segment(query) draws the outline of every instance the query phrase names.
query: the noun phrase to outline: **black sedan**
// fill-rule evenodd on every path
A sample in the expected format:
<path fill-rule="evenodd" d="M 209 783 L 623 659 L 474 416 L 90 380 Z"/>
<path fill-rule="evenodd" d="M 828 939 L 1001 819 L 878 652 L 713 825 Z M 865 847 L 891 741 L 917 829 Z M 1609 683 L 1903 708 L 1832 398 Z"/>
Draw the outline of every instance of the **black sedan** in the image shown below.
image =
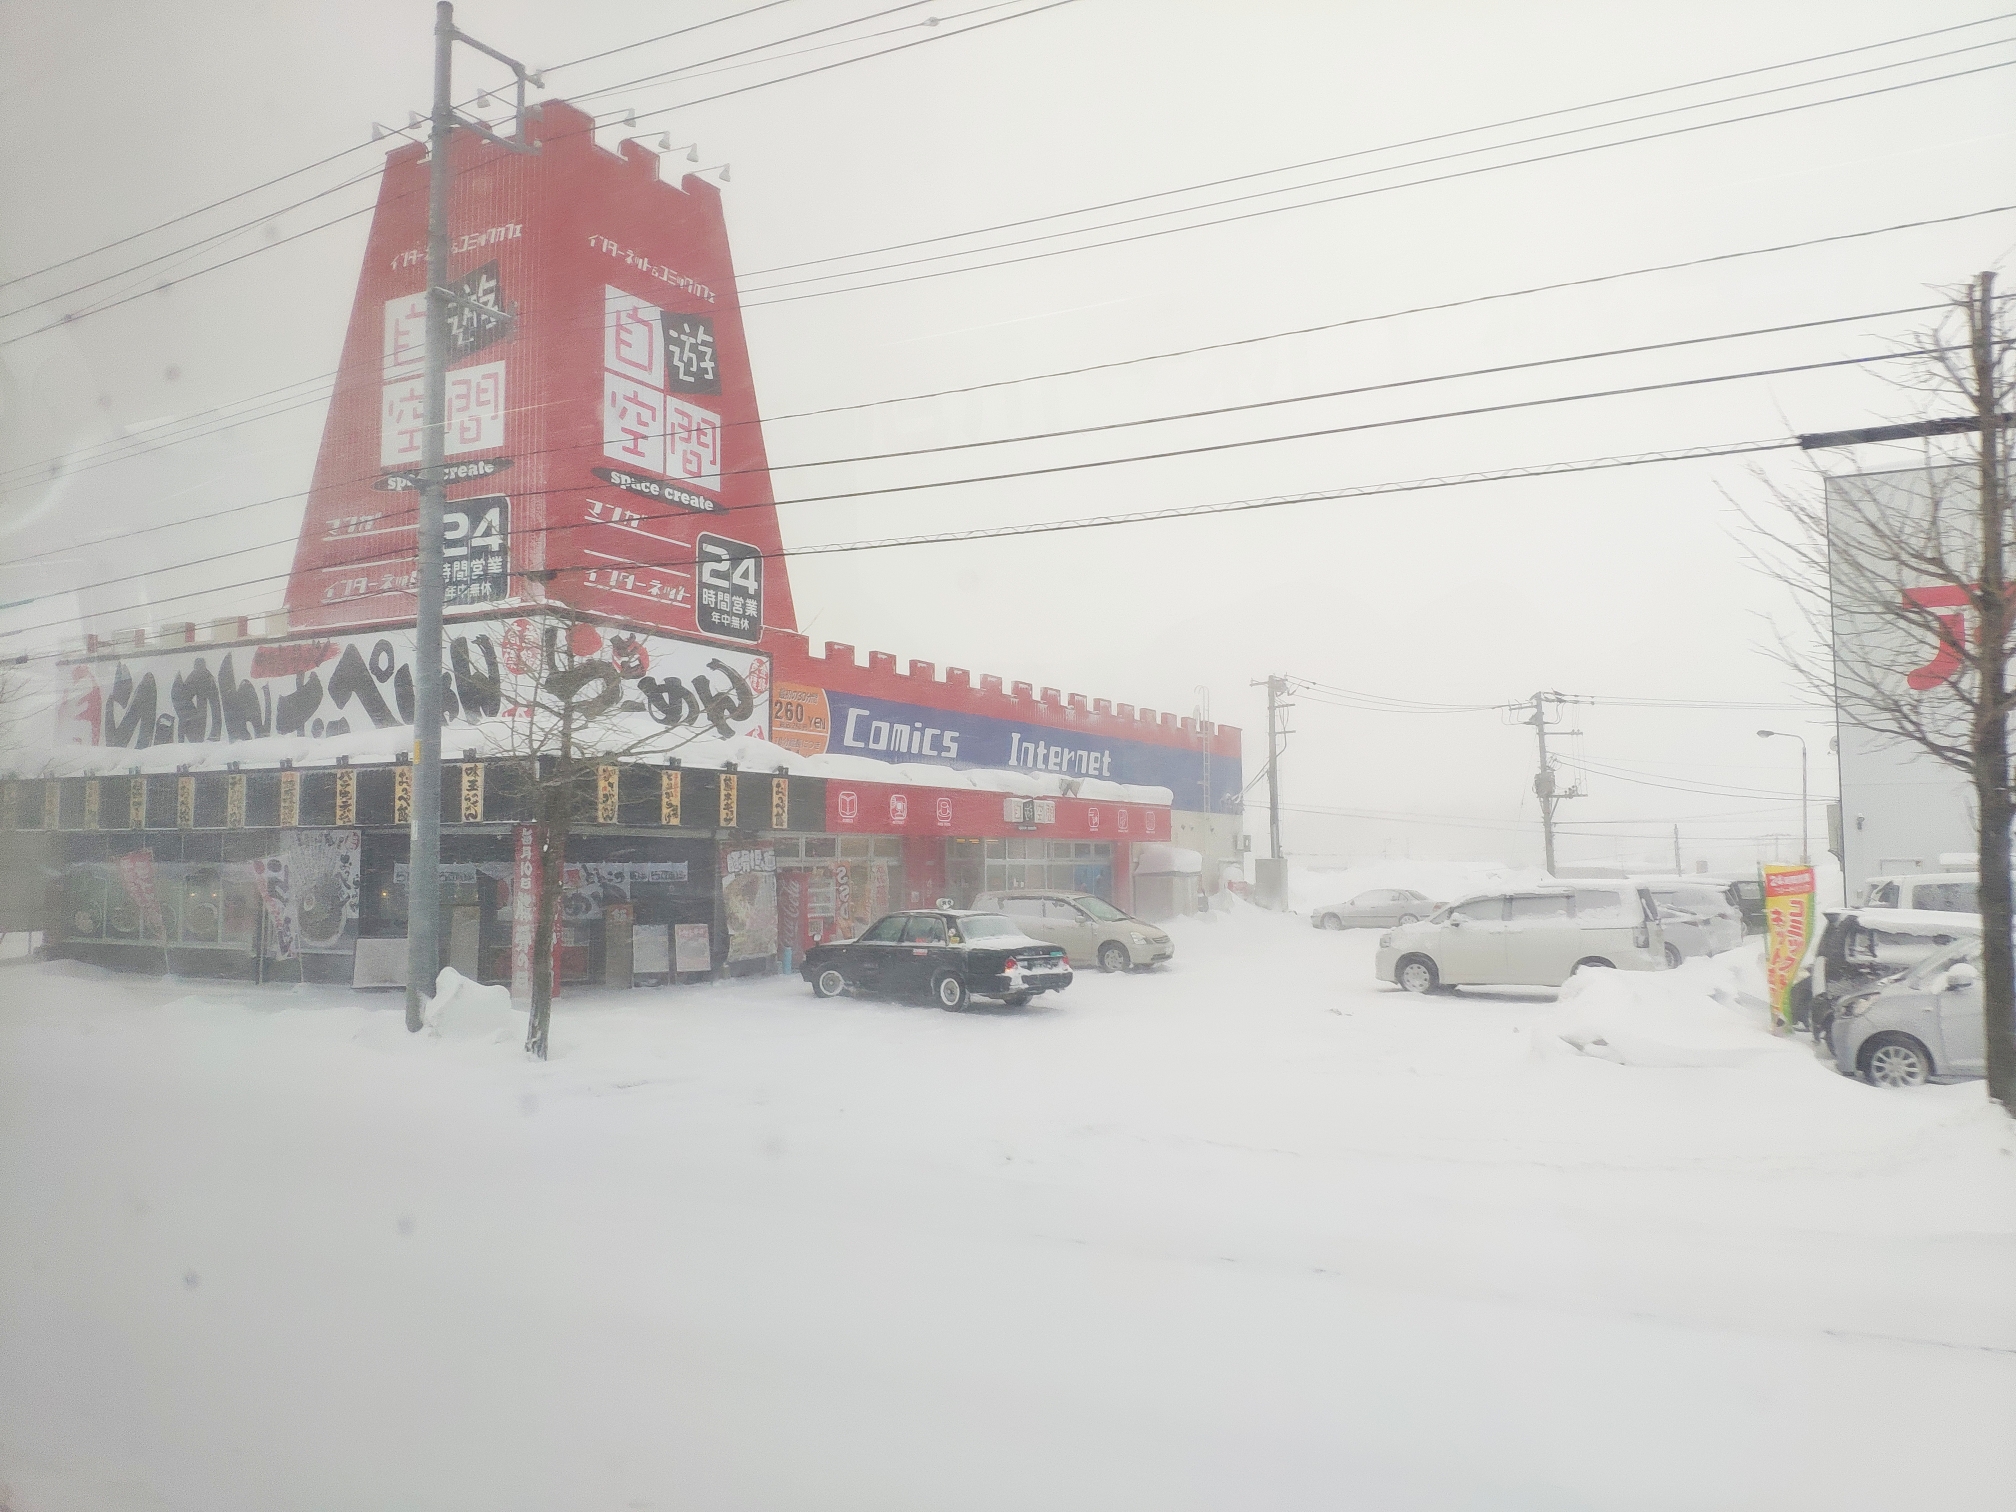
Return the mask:
<path fill-rule="evenodd" d="M 928 994 L 946 1009 L 962 1009 L 970 995 L 995 998 L 1019 1007 L 1039 993 L 1068 987 L 1074 978 L 1064 947 L 1027 937 L 1013 920 L 998 914 L 943 910 L 915 910 L 885 915 L 854 939 L 817 945 L 806 953 L 800 972 L 819 997 L 833 997 L 848 989 L 890 995 Z"/>

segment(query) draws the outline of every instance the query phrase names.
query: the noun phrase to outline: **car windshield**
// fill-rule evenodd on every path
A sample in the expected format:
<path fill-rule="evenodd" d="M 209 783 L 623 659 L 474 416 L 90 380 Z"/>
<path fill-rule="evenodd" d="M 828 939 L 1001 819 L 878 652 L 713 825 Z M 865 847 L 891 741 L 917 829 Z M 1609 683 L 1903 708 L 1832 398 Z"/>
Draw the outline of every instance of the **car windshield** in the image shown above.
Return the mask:
<path fill-rule="evenodd" d="M 1095 896 L 1084 895 L 1074 897 L 1071 901 L 1094 918 L 1104 922 L 1112 922 L 1124 920 L 1131 917 L 1107 902 Z"/>
<path fill-rule="evenodd" d="M 1957 942 L 1943 950 L 1937 951 L 1909 971 L 1903 979 L 1904 984 L 1915 989 L 1928 988 L 1938 976 L 1954 964 L 1979 953 L 1980 941 L 1971 939 Z"/>
<path fill-rule="evenodd" d="M 974 914 L 958 920 L 958 929 L 967 940 L 1021 936 L 1024 932 L 1019 925 L 1005 916 L 988 914 Z"/>

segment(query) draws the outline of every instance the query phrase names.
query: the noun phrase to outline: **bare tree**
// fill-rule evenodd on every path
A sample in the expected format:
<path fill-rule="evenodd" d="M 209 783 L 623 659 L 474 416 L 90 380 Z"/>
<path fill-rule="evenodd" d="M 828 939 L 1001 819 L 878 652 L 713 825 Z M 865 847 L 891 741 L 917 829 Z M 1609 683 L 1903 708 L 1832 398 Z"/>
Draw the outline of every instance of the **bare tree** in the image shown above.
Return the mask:
<path fill-rule="evenodd" d="M 1833 658 L 1787 657 L 1809 688 L 1835 706 L 1842 721 L 1888 740 L 1913 746 L 1968 777 L 1978 829 L 1979 893 L 1984 933 L 1983 986 L 1989 1094 L 2016 1114 L 2016 952 L 2012 947 L 2010 712 L 2010 662 L 2016 655 L 2016 591 L 2012 591 L 2007 487 L 2010 430 L 2005 418 L 2016 390 L 2009 345 L 1996 337 L 1994 274 L 1984 272 L 1954 304 L 1952 314 L 1919 344 L 1921 366 L 1911 384 L 1946 413 L 1930 416 L 1920 434 L 1953 436 L 1906 485 L 1873 486 L 1835 477 L 1819 497 L 1773 490 L 1790 529 L 1765 532 L 1774 568 L 1798 593 L 1815 641 L 1832 647 Z M 1964 401 L 1968 415 L 1951 416 L 1954 400 Z"/>
<path fill-rule="evenodd" d="M 626 681 L 626 637 L 569 615 L 542 616 L 536 664 L 511 687 L 498 754 L 508 758 L 500 777 L 509 795 L 522 801 L 534 816 L 541 849 L 540 885 L 532 944 L 531 1001 L 526 1048 L 535 1058 L 546 1059 L 552 1006 L 554 944 L 560 928 L 567 848 L 575 821 L 594 812 L 598 769 L 649 760 L 664 761 L 697 737 L 731 734 L 735 722 L 748 719 L 756 696 L 723 666 L 719 688 L 696 676 L 690 688 L 674 679 Z M 514 895 L 514 912 L 529 901 Z"/>

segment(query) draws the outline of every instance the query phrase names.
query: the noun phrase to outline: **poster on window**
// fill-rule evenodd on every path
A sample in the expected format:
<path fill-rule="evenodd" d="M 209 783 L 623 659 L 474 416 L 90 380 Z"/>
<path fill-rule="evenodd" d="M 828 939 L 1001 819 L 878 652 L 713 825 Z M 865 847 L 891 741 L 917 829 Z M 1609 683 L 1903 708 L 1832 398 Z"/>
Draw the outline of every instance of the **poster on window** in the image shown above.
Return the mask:
<path fill-rule="evenodd" d="M 502 495 L 448 502 L 443 510 L 443 557 L 444 603 L 449 607 L 491 603 L 510 596 L 508 553 L 509 527 L 509 500 Z"/>
<path fill-rule="evenodd" d="M 723 900 L 728 939 L 727 959 L 731 962 L 769 957 L 778 952 L 778 909 L 774 849 L 768 844 L 723 848 L 721 866 Z"/>

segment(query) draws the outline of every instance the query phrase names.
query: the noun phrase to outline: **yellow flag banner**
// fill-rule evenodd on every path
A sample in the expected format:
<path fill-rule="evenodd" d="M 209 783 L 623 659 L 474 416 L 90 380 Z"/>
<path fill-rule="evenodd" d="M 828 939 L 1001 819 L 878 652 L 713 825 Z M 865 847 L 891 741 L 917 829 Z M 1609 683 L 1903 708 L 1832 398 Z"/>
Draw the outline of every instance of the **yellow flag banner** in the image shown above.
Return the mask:
<path fill-rule="evenodd" d="M 1768 992 L 1776 1033 L 1788 1030 L 1792 1023 L 1791 986 L 1810 939 L 1815 889 L 1815 873 L 1811 866 L 1766 865 L 1762 868 L 1766 918 L 1766 961 Z"/>

